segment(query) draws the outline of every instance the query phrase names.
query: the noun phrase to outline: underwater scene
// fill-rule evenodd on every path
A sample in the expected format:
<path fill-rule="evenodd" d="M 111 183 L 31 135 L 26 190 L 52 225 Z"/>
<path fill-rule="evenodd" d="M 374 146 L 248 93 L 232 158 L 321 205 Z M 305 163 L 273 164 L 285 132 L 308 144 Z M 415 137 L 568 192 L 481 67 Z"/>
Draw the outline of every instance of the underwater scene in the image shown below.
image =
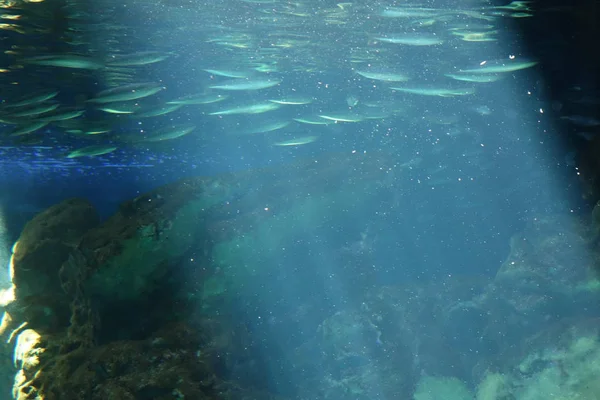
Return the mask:
<path fill-rule="evenodd" d="M 0 263 L 7 267 L 0 277 L 0 399 L 37 400 L 600 400 L 600 202 L 600 54 L 596 49 L 600 8 L 597 1 L 395 0 L 123 0 L 0 0 Z"/>

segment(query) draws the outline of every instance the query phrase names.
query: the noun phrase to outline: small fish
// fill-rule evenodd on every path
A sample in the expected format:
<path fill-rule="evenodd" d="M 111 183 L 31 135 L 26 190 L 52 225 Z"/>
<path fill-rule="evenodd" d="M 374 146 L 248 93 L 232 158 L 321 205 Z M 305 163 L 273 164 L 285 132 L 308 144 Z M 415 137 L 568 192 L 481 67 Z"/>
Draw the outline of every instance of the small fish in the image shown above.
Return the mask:
<path fill-rule="evenodd" d="M 313 99 L 311 98 L 295 97 L 291 97 L 289 98 L 285 97 L 281 99 L 272 99 L 268 101 L 278 104 L 285 105 L 304 105 L 312 103 Z"/>
<path fill-rule="evenodd" d="M 336 122 L 348 122 L 350 123 L 355 122 L 359 122 L 363 120 L 364 119 L 360 116 L 356 115 L 344 114 L 339 114 L 335 115 L 319 115 L 319 117 L 328 120 Z"/>
<path fill-rule="evenodd" d="M 455 80 L 468 82 L 481 83 L 488 83 L 497 81 L 501 78 L 501 74 L 478 74 L 472 73 L 470 74 L 445 74 L 445 76 Z"/>
<path fill-rule="evenodd" d="M 196 126 L 191 124 L 183 124 L 162 129 L 155 132 L 151 133 L 145 138 L 139 141 L 148 142 L 156 142 L 178 138 L 188 134 L 195 130 Z"/>
<path fill-rule="evenodd" d="M 278 122 L 274 122 L 258 125 L 260 126 L 253 127 L 243 130 L 238 133 L 242 134 L 256 134 L 272 132 L 278 130 L 282 129 L 288 126 L 291 123 L 288 121 L 280 121 Z"/>
<path fill-rule="evenodd" d="M 58 67 L 79 69 L 97 70 L 104 68 L 104 65 L 96 60 L 88 57 L 75 55 L 48 55 L 46 56 L 41 56 L 24 59 L 23 63 L 27 64 Z"/>
<path fill-rule="evenodd" d="M 374 38 L 377 40 L 385 43 L 406 45 L 413 46 L 430 46 L 442 44 L 445 41 L 433 35 L 418 35 L 414 36 L 410 35 L 388 35 L 386 36 L 381 36 Z"/>
<path fill-rule="evenodd" d="M 248 78 L 252 73 L 253 72 L 243 71 L 222 70 L 212 69 L 204 69 L 204 71 L 209 73 L 213 75 L 231 78 Z"/>
<path fill-rule="evenodd" d="M 42 103 L 48 100 L 52 99 L 58 95 L 58 91 L 50 91 L 52 92 L 43 93 L 35 95 L 24 97 L 19 100 L 19 101 L 5 105 L 5 108 L 14 108 L 34 105 L 37 104 Z"/>
<path fill-rule="evenodd" d="M 369 79 L 382 81 L 389 82 L 401 82 L 409 80 L 409 77 L 403 74 L 391 72 L 386 72 L 380 71 L 382 72 L 370 71 L 358 71 L 357 69 L 356 73 L 364 77 Z"/>
<path fill-rule="evenodd" d="M 211 113 L 208 115 L 214 115 L 218 116 L 223 115 L 249 114 L 257 114 L 264 113 L 270 111 L 275 110 L 281 107 L 281 105 L 269 102 L 265 103 L 260 103 L 246 106 L 242 106 L 230 109 L 223 110 Z"/>
<path fill-rule="evenodd" d="M 184 105 L 178 104 L 166 104 L 166 105 L 151 109 L 141 112 L 135 114 L 136 117 L 140 118 L 144 118 L 160 116 L 168 114 L 177 110 Z"/>
<path fill-rule="evenodd" d="M 107 113 L 114 114 L 132 114 L 136 111 L 140 109 L 140 105 L 136 104 L 124 102 L 125 103 L 111 103 L 98 107 L 98 109 Z"/>
<path fill-rule="evenodd" d="M 436 17 L 440 12 L 439 10 L 432 8 L 406 7 L 388 7 L 381 11 L 380 16 L 388 18 L 425 18 Z"/>
<path fill-rule="evenodd" d="M 22 126 L 12 131 L 10 135 L 11 136 L 13 137 L 20 136 L 32 133 L 48 125 L 48 122 L 40 121 L 36 122 L 33 122 L 27 125 Z"/>
<path fill-rule="evenodd" d="M 333 121 L 331 120 L 325 120 L 318 118 L 320 117 L 314 116 L 316 117 L 300 118 L 294 118 L 293 120 L 299 123 L 301 123 L 311 125 L 327 125 L 333 123 Z"/>
<path fill-rule="evenodd" d="M 223 82 L 221 84 L 210 86 L 211 89 L 216 89 L 232 91 L 236 91 L 257 90 L 264 89 L 276 86 L 282 82 L 279 80 L 274 80 L 262 79 L 257 80 L 245 79 L 236 79 Z"/>
<path fill-rule="evenodd" d="M 115 151 L 118 147 L 111 145 L 93 145 L 85 147 L 73 151 L 68 154 L 66 158 L 76 158 L 85 156 L 92 157 L 107 154 Z"/>
<path fill-rule="evenodd" d="M 497 41 L 497 38 L 490 36 L 498 33 L 495 31 L 478 32 L 470 31 L 465 31 L 455 30 L 451 33 L 456 36 L 460 36 L 461 40 L 469 42 L 488 42 Z"/>
<path fill-rule="evenodd" d="M 305 136 L 307 137 L 302 137 L 289 140 L 274 143 L 275 146 L 279 146 L 283 147 L 290 146 L 296 146 L 308 144 L 313 142 L 317 140 L 317 136 Z"/>
<path fill-rule="evenodd" d="M 407 88 L 393 87 L 390 89 L 402 92 L 407 93 L 426 96 L 431 96 L 448 97 L 461 96 L 474 94 L 475 92 L 474 88 L 464 88 L 460 89 L 444 88 L 416 88 Z"/>
<path fill-rule="evenodd" d="M 9 116 L 13 118 L 28 117 L 36 116 L 47 113 L 56 109 L 60 106 L 57 102 L 54 104 L 41 104 L 31 108 L 16 112 L 9 113 Z"/>
<path fill-rule="evenodd" d="M 89 103 L 96 103 L 101 104 L 134 100 L 151 96 L 164 89 L 162 86 L 152 83 L 136 83 L 109 89 L 100 92 L 93 98 L 86 101 Z"/>
<path fill-rule="evenodd" d="M 569 116 L 561 116 L 560 119 L 565 120 L 575 125 L 587 128 L 590 128 L 600 126 L 600 120 L 593 117 L 578 115 L 571 115 Z"/>
<path fill-rule="evenodd" d="M 217 94 L 197 94 L 185 96 L 168 102 L 166 104 L 181 105 L 200 105 L 216 103 L 227 99 L 228 97 L 227 95 Z"/>
<path fill-rule="evenodd" d="M 480 63 L 478 68 L 476 68 L 461 70 L 460 73 L 485 74 L 505 73 L 509 72 L 513 72 L 535 66 L 539 62 L 535 61 L 518 61 L 509 59 L 507 60 L 484 61 Z"/>
<path fill-rule="evenodd" d="M 53 122 L 69 120 L 77 118 L 85 113 L 85 110 L 79 110 L 70 108 L 60 109 L 60 108 L 52 112 L 44 115 L 43 117 L 39 118 L 40 121 L 49 122 Z"/>
<path fill-rule="evenodd" d="M 111 58 L 107 63 L 108 66 L 118 67 L 129 66 L 140 66 L 152 64 L 162 61 L 168 58 L 171 55 L 168 53 L 163 53 L 155 51 L 144 51 L 131 54 L 123 55 L 116 55 Z"/>

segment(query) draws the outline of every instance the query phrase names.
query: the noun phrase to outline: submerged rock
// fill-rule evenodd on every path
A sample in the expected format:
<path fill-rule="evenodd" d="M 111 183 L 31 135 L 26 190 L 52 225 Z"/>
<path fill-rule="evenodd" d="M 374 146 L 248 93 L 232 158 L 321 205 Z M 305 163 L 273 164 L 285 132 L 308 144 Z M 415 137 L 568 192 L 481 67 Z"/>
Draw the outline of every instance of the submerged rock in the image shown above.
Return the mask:
<path fill-rule="evenodd" d="M 99 218 L 94 208 L 86 199 L 68 199 L 40 213 L 26 224 L 18 241 L 13 247 L 13 253 L 11 261 L 11 279 L 14 286 L 14 295 L 17 300 L 8 310 L 14 318 L 28 321 L 30 327 L 43 330 L 52 330 L 68 324 L 69 313 L 68 306 L 69 300 L 64 292 L 59 274 L 59 270 L 70 254 L 79 244 L 85 233 L 99 224 Z"/>
<path fill-rule="evenodd" d="M 14 302 L 8 307 L 15 319 L 15 364 L 19 369 L 13 392 L 15 398 L 74 399 L 104 399 L 251 398 L 270 399 L 275 397 L 264 391 L 267 386 L 259 354 L 253 352 L 247 326 L 235 318 L 235 310 L 228 308 L 232 298 L 224 290 L 210 291 L 210 296 L 220 309 L 207 312 L 206 280 L 215 273 L 210 264 L 211 247 L 214 241 L 206 232 L 208 221 L 216 215 L 225 215 L 219 209 L 231 195 L 231 187 L 219 179 L 193 178 L 163 187 L 124 204 L 116 214 L 101 224 L 89 202 L 70 200 L 44 211 L 27 225 L 15 249 Z M 228 381 L 234 376 L 247 387 Z"/>
<path fill-rule="evenodd" d="M 370 163 L 358 156 L 353 160 L 332 157 L 319 163 L 304 162 L 276 170 L 249 171 L 209 178 L 189 178 L 157 189 L 123 204 L 111 218 L 99 225 L 87 219 L 82 203 L 74 203 L 75 229 L 59 223 L 27 227 L 15 252 L 16 267 L 14 312 L 15 363 L 20 370 L 15 385 L 15 397 L 55 399 L 175 399 L 180 398 L 273 399 L 273 389 L 292 398 L 327 399 L 373 397 L 387 398 L 410 397 L 428 375 L 465 383 L 472 393 L 503 392 L 514 387 L 508 372 L 524 359 L 521 346 L 567 318 L 591 319 L 598 290 L 589 274 L 597 259 L 586 243 L 586 228 L 578 222 L 555 217 L 535 218 L 512 240 L 510 253 L 494 277 L 449 277 L 426 283 L 420 279 L 395 285 L 373 279 L 383 268 L 395 269 L 394 260 L 374 258 L 385 241 L 385 234 L 374 240 L 370 232 L 378 232 L 378 210 L 397 210 L 394 197 L 389 195 L 399 178 L 378 162 Z M 38 268 L 46 275 L 36 283 L 37 276 L 27 269 L 46 260 L 35 253 L 47 254 L 49 263 Z M 358 251 L 343 251 L 343 256 L 333 258 L 326 248 L 352 249 L 351 240 L 359 240 Z M 60 208 L 44 215 L 68 215 L 69 211 Z M 52 231 L 53 242 L 38 241 Z M 50 305 L 49 318 L 43 306 Z"/>

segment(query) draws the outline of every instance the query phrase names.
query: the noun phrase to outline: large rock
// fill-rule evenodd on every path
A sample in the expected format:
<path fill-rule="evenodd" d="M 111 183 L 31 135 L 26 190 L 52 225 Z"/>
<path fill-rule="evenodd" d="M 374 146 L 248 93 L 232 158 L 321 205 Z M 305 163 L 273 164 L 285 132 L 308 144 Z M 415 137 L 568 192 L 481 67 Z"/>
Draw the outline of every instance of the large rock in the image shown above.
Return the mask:
<path fill-rule="evenodd" d="M 59 270 L 70 254 L 79 244 L 85 233 L 99 224 L 99 218 L 93 206 L 85 199 L 69 199 L 49 208 L 35 216 L 31 221 L 26 224 L 18 241 L 14 246 L 11 261 L 11 278 L 14 288 L 15 302 L 7 308 L 15 320 L 28 321 L 30 327 L 45 330 L 63 327 L 68 323 L 69 312 L 68 308 L 69 300 L 64 292 L 59 274 Z"/>
<path fill-rule="evenodd" d="M 249 333 L 244 323 L 236 320 L 229 305 L 230 293 L 212 290 L 212 296 L 218 299 L 219 309 L 206 310 L 207 303 L 202 301 L 205 280 L 215 273 L 210 268 L 210 240 L 206 233 L 207 222 L 216 215 L 223 219 L 230 217 L 220 209 L 238 187 L 217 178 L 192 178 L 161 188 L 123 204 L 117 213 L 101 225 L 89 225 L 52 243 L 58 246 L 49 264 L 43 264 L 44 272 L 55 277 L 44 284 L 29 283 L 33 276 L 22 276 L 14 283 L 25 287 L 17 292 L 43 304 L 59 305 L 65 317 L 50 330 L 37 319 L 36 329 L 26 329 L 16 335 L 16 365 L 19 369 L 14 388 L 15 398 L 76 399 L 118 399 L 237 398 L 271 399 L 271 395 L 264 392 L 266 385 L 260 358 L 252 349 Z M 45 234 L 27 237 L 23 249 L 29 249 Z M 15 257 L 23 267 L 26 253 L 18 248 Z M 66 211 L 57 206 L 58 211 L 48 210 L 47 215 L 63 215 Z M 235 373 L 237 383 L 228 383 Z M 39 249 L 49 250 L 47 245 L 38 245 Z"/>

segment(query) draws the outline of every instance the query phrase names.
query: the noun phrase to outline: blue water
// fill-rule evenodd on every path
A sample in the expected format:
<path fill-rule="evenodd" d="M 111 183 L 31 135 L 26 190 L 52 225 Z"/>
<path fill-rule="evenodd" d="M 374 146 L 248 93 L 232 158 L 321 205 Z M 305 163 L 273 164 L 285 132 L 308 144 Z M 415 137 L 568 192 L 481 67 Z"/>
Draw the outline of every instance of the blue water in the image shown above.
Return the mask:
<path fill-rule="evenodd" d="M 161 186 L 191 176 L 212 176 L 261 168 L 284 169 L 286 165 L 342 155 L 367 154 L 369 160 L 385 159 L 395 179 L 377 183 L 389 186 L 384 195 L 350 216 L 335 212 L 309 234 L 300 230 L 277 259 L 269 259 L 268 271 L 248 281 L 239 301 L 249 328 L 253 332 L 267 362 L 294 358 L 286 349 L 307 344 L 326 320 L 347 327 L 344 311 L 365 308 L 364 297 L 383 286 L 417 287 L 457 279 L 481 283 L 493 279 L 509 254 L 511 238 L 538 216 L 560 214 L 586 219 L 590 208 L 581 197 L 581 187 L 573 161 L 559 136 L 564 125 L 547 95 L 549 84 L 541 78 L 540 66 L 508 74 L 499 82 L 478 84 L 474 95 L 447 98 L 394 93 L 387 86 L 403 86 L 362 78 L 349 60 L 351 53 L 365 51 L 386 67 L 402 66 L 412 81 L 433 85 L 447 82 L 442 74 L 476 66 L 485 59 L 530 58 L 526 44 L 502 27 L 499 44 L 460 43 L 455 37 L 439 48 L 382 46 L 372 43 L 371 36 L 404 28 L 396 19 L 364 18 L 385 5 L 357 2 L 347 16 L 348 26 L 316 24 L 326 9 L 344 9 L 333 1 L 298 7 L 298 12 L 312 11 L 315 16 L 280 29 L 309 35 L 308 48 L 274 48 L 269 35 L 279 23 L 268 7 L 233 1 L 231 6 L 199 3 L 193 8 L 132 3 L 131 7 L 112 6 L 121 20 L 143 20 L 121 52 L 157 49 L 173 54 L 164 62 L 137 68 L 135 77 L 144 82 L 158 82 L 166 88 L 152 99 L 156 104 L 207 90 L 208 86 L 227 80 L 202 71 L 209 68 L 230 69 L 237 62 L 271 63 L 268 77 L 281 80 L 281 84 L 265 90 L 231 93 L 225 102 L 199 106 L 187 106 L 171 114 L 149 119 L 119 118 L 113 133 L 105 139 L 68 136 L 58 127 L 45 128 L 43 142 L 25 147 L 2 142 L 0 149 L 0 206 L 5 222 L 2 262 L 26 221 L 49 206 L 70 197 L 89 198 L 104 220 L 116 212 L 119 204 Z M 387 335 L 403 328 L 398 321 L 363 320 L 367 353 L 353 352 L 343 362 L 356 370 L 385 355 L 388 338 L 380 330 L 388 325 Z M 294 123 L 281 131 L 258 134 L 240 133 L 267 123 L 309 116 L 374 110 L 385 112 L 385 117 L 353 123 L 338 122 L 324 127 Z M 311 104 L 285 107 L 265 114 L 237 116 L 208 115 L 227 107 L 259 102 L 299 94 L 315 100 Z M 196 131 L 184 137 L 157 143 L 120 143 L 118 134 L 147 131 L 179 123 L 194 123 Z M 454 332 L 451 343 L 460 349 L 484 353 L 492 349 L 473 342 L 470 333 L 480 330 L 480 316 L 467 310 L 455 317 L 468 328 Z M 105 141 L 118 144 L 119 148 L 108 155 L 70 159 L 65 157 L 73 149 Z M 208 39 L 242 31 L 253 37 L 245 47 L 224 48 Z M 273 386 L 284 392 L 293 391 L 287 369 L 273 364 Z M 302 146 L 277 147 L 274 142 L 308 136 L 319 138 Z M 289 195 L 294 196 L 294 181 L 304 178 L 301 171 L 289 178 Z M 65 87 L 60 96 L 68 101 L 79 88 Z M 349 179 L 360 179 L 351 168 L 344 172 Z M 273 50 L 273 56 L 259 54 L 259 49 Z M 321 365 L 324 371 L 336 370 L 335 366 Z M 91 83 L 103 88 L 102 78 Z"/>

